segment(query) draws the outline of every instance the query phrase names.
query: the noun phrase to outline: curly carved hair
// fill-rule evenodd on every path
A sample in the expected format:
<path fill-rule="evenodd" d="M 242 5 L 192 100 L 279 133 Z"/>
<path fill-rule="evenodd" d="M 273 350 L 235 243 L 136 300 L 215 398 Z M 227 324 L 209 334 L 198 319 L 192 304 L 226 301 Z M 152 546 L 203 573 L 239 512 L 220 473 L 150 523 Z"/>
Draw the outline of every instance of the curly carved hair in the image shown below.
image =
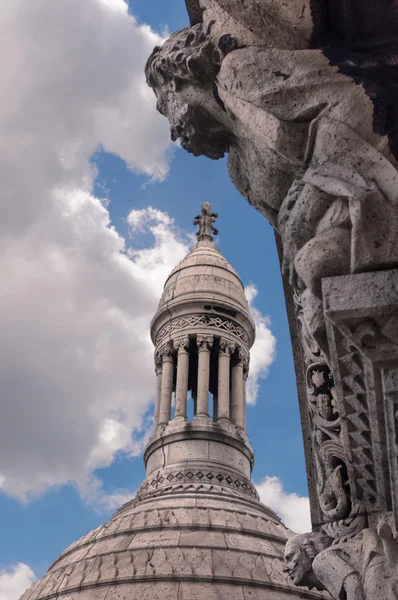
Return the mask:
<path fill-rule="evenodd" d="M 155 47 L 145 66 L 146 79 L 149 86 L 155 89 L 163 85 L 170 80 L 180 80 L 202 82 L 213 81 L 220 69 L 221 57 L 209 35 L 204 32 L 201 23 L 176 32 L 161 46 Z"/>

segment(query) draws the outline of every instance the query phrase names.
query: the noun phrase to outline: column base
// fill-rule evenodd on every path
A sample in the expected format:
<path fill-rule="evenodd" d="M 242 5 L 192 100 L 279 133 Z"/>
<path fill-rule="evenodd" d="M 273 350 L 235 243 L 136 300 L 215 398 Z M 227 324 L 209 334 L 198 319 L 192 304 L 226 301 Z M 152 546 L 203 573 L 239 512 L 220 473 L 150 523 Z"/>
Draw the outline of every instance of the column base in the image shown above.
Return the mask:
<path fill-rule="evenodd" d="M 207 424 L 211 422 L 213 422 L 212 421 L 209 415 L 204 413 L 200 413 L 202 414 L 196 414 L 193 419 L 193 422 L 198 423 L 202 423 Z"/>
<path fill-rule="evenodd" d="M 223 428 L 223 429 L 227 429 L 231 431 L 235 430 L 235 427 L 230 420 L 225 417 L 219 417 L 215 422 L 215 424 Z"/>

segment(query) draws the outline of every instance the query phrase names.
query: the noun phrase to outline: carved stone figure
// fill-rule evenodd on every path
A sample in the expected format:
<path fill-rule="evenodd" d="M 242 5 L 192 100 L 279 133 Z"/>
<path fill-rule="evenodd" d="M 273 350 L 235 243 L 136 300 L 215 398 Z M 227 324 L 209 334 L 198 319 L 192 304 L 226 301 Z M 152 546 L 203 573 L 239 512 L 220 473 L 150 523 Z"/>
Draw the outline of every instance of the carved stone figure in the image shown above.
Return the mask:
<path fill-rule="evenodd" d="M 316 576 L 313 569 L 313 563 L 316 556 L 322 551 L 330 545 L 330 538 L 317 533 L 306 533 L 293 536 L 287 542 L 285 548 L 285 564 L 284 571 L 288 574 L 296 586 L 305 586 L 311 589 L 314 588 L 321 590 L 325 589 L 322 584 Z"/>
<path fill-rule="evenodd" d="M 230 35 L 215 39 L 210 26 L 207 32 L 199 22 L 171 36 L 162 47 L 155 49 L 147 64 L 147 79 L 157 95 L 159 111 L 169 118 L 173 139 L 179 138 L 183 147 L 194 155 L 204 155 L 216 160 L 228 152 L 228 167 L 232 181 L 246 199 L 266 216 L 281 236 L 283 244 L 283 272 L 298 291 L 308 329 L 327 355 L 327 347 L 322 307 L 321 281 L 323 277 L 398 265 L 398 248 L 395 242 L 398 228 L 398 181 L 395 158 L 390 148 L 388 136 L 375 132 L 373 125 L 373 105 L 365 91 L 331 65 L 321 50 L 284 50 L 252 46 L 241 47 Z"/>
<path fill-rule="evenodd" d="M 296 585 L 304 585 L 310 588 L 327 589 L 334 600 L 398 600 L 397 546 L 387 523 L 382 521 L 377 530 L 366 528 L 355 535 L 336 542 L 322 532 L 317 532 L 296 535 L 287 542 L 285 549 L 285 570 Z"/>

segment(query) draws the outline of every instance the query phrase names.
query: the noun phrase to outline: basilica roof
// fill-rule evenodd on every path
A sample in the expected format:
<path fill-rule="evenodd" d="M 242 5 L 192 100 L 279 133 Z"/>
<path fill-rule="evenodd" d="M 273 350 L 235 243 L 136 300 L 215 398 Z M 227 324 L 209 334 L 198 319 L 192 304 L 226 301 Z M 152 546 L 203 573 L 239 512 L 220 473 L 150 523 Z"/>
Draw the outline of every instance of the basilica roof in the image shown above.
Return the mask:
<path fill-rule="evenodd" d="M 130 502 L 119 510 L 108 522 L 86 535 L 66 549 L 50 568 L 46 575 L 22 596 L 21 600 L 40 600 L 56 598 L 60 600 L 196 600 L 202 599 L 223 600 L 263 599 L 286 600 L 289 596 L 305 599 L 320 598 L 319 594 L 294 587 L 283 570 L 283 556 L 284 546 L 291 533 L 270 510 L 259 503 L 228 493 L 218 481 L 216 485 L 208 484 L 190 484 L 190 490 L 181 488 L 179 492 L 169 493 L 140 502 Z"/>

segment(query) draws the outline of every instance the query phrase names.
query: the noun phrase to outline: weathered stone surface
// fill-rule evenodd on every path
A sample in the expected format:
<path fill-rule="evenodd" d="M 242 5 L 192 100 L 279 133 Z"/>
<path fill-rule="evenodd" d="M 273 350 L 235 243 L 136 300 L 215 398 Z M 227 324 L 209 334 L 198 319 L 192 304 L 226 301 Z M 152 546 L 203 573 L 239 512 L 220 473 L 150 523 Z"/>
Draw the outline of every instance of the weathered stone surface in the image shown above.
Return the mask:
<path fill-rule="evenodd" d="M 341 3 L 316 0 L 307 3 L 221 0 L 187 0 L 192 25 L 170 37 L 161 48 L 155 49 L 146 66 L 147 79 L 157 96 L 159 110 L 170 120 L 172 136 L 190 153 L 217 159 L 228 153 L 228 167 L 232 181 L 245 198 L 270 220 L 280 241 L 281 262 L 290 308 L 297 366 L 305 369 L 305 380 L 299 376 L 302 414 L 315 534 L 297 539 L 308 549 L 321 540 L 324 546 L 310 551 L 309 586 L 314 576 L 337 598 L 395 598 L 397 560 L 396 529 L 398 514 L 397 400 L 398 396 L 398 275 L 398 109 L 398 4 L 384 0 L 379 3 L 351 0 Z M 365 562 L 375 574 L 371 581 L 365 569 Z"/>
<path fill-rule="evenodd" d="M 133 504 L 119 511 L 102 529 L 93 544 L 84 538 L 69 548 L 53 565 L 46 576 L 26 593 L 24 600 L 59 597 L 63 594 L 76 594 L 77 598 L 92 585 L 134 582 L 131 590 L 134 594 L 135 585 L 149 578 L 156 590 L 164 578 L 174 578 L 179 581 L 193 581 L 197 577 L 211 586 L 218 580 L 217 590 L 224 595 L 232 585 L 233 594 L 243 591 L 254 582 L 267 586 L 282 586 L 286 592 L 290 585 L 283 571 L 283 549 L 286 539 L 291 533 L 282 526 L 279 520 L 257 501 L 252 501 L 249 509 L 247 502 L 231 501 L 209 496 L 203 499 L 207 506 L 208 517 L 204 525 L 193 515 L 199 513 L 196 507 L 180 508 L 181 521 L 167 518 L 178 509 L 166 508 L 171 499 L 167 494 L 162 497 L 163 510 L 155 509 L 151 511 L 152 499 Z M 239 522 L 231 520 L 229 516 L 239 514 L 250 522 L 248 511 L 264 524 L 261 532 L 244 528 L 244 536 Z M 149 530 L 141 520 L 143 530 L 132 533 L 131 528 L 136 521 L 133 516 L 141 513 L 163 515 L 159 521 L 147 517 L 144 521 L 150 524 Z M 183 523 L 190 513 L 192 517 L 189 529 L 184 529 Z M 191 593 L 188 582 L 183 593 Z M 224 590 L 227 580 L 231 582 Z M 212 526 L 222 530 L 212 530 Z"/>

